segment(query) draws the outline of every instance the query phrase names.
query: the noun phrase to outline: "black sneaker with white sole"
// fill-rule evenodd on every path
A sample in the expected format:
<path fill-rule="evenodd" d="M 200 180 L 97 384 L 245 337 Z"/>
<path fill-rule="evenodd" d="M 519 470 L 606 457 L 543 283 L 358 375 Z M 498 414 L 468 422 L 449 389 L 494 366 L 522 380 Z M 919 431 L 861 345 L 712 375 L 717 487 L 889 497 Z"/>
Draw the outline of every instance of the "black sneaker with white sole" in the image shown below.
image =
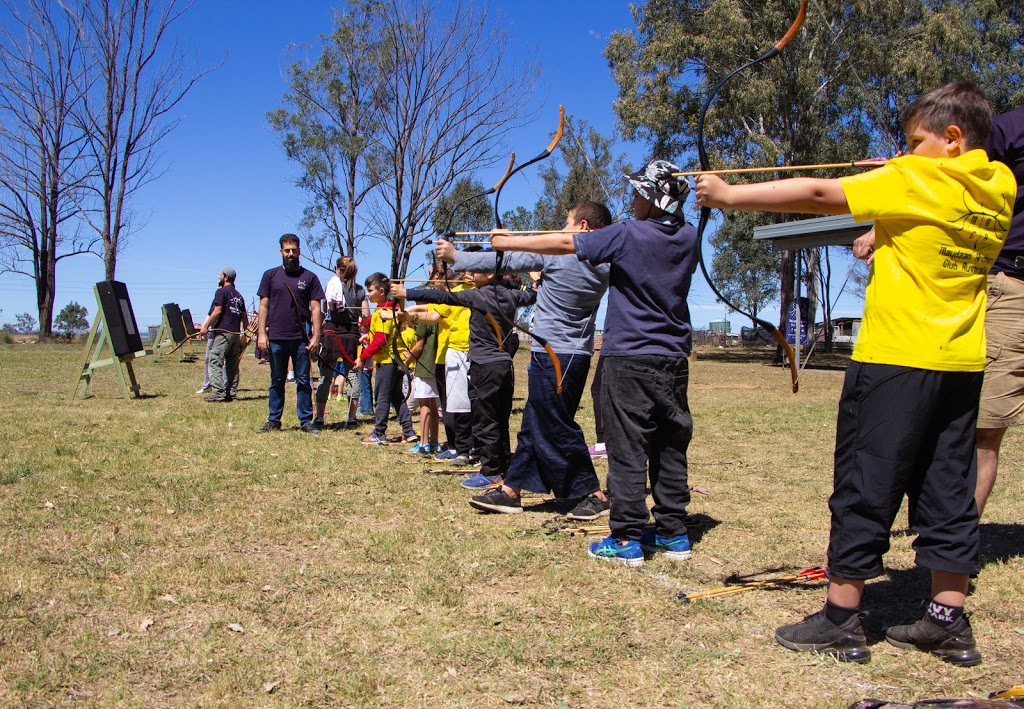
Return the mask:
<path fill-rule="evenodd" d="M 498 513 L 513 514 L 522 513 L 521 497 L 508 495 L 499 484 L 483 494 L 472 497 L 469 502 L 471 506 L 481 511 Z"/>
<path fill-rule="evenodd" d="M 592 493 L 585 498 L 571 511 L 566 515 L 567 519 L 582 521 L 591 521 L 603 516 L 608 516 L 610 513 L 610 502 L 602 500 L 595 494 Z"/>
<path fill-rule="evenodd" d="M 272 421 L 268 420 L 264 425 L 256 431 L 260 433 L 265 433 L 273 431 L 279 431 L 281 428 L 281 423 L 278 421 Z"/>

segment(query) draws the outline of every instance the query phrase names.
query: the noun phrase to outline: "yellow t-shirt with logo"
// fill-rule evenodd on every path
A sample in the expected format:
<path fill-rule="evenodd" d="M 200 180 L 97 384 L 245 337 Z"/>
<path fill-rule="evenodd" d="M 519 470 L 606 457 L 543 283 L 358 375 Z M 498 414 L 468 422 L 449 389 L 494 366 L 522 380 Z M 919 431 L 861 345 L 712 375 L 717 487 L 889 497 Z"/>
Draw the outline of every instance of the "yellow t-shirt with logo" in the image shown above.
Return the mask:
<path fill-rule="evenodd" d="M 438 343 L 439 362 L 443 361 L 443 354 L 449 347 L 457 351 L 469 352 L 469 325 L 471 313 L 470 309 L 465 307 L 442 304 L 435 304 L 430 307 L 440 314 L 446 327 L 439 328 Z M 458 292 L 474 287 L 469 284 L 461 283 L 451 288 L 451 292 Z"/>
<path fill-rule="evenodd" d="M 857 361 L 941 371 L 984 371 L 986 360 L 984 324 L 987 273 L 1006 239 L 1016 193 L 1016 182 L 1011 170 L 1001 163 L 989 161 L 984 150 L 973 150 L 951 160 L 908 155 L 891 160 L 884 166 L 865 173 L 839 179 L 853 216 L 858 221 L 875 220 L 874 260 L 865 295 L 864 316 L 852 358 Z"/>
<path fill-rule="evenodd" d="M 443 317 L 437 322 L 437 346 L 435 358 L 435 364 L 443 364 L 445 361 L 445 354 L 447 350 L 450 330 L 449 322 Z M 428 304 L 427 307 L 428 312 L 437 312 L 438 304 Z"/>
<path fill-rule="evenodd" d="M 376 364 L 389 364 L 393 363 L 393 358 L 391 352 L 391 346 L 392 340 L 395 335 L 395 327 L 394 320 L 390 319 L 386 320 L 381 317 L 381 312 L 385 310 L 391 310 L 390 306 L 383 308 L 379 305 L 374 311 L 370 320 L 369 331 L 374 340 L 378 340 L 377 333 L 383 333 L 385 340 L 385 344 L 383 348 L 373 355 L 373 359 Z"/>

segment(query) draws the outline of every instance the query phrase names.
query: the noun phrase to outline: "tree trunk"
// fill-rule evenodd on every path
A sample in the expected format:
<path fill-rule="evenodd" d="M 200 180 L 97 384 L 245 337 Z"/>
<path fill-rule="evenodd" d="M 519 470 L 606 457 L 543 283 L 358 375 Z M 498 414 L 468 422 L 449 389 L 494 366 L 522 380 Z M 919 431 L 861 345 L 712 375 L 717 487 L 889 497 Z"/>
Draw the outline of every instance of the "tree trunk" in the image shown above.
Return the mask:
<path fill-rule="evenodd" d="M 39 265 L 38 276 L 36 280 L 39 337 L 40 341 L 50 339 L 52 335 L 52 325 L 55 294 L 55 262 L 53 250 L 42 249 L 38 261 Z"/>
<path fill-rule="evenodd" d="M 104 242 L 104 253 L 103 257 L 104 265 L 104 274 L 105 280 L 115 280 L 116 266 L 117 257 L 116 252 L 116 243 L 105 239 Z"/>
<path fill-rule="evenodd" d="M 780 264 L 780 312 L 779 329 L 785 334 L 787 314 L 794 297 L 795 269 L 795 258 L 796 252 L 792 250 L 786 250 L 781 253 Z M 776 362 L 783 362 L 782 350 L 780 346 L 777 351 Z"/>

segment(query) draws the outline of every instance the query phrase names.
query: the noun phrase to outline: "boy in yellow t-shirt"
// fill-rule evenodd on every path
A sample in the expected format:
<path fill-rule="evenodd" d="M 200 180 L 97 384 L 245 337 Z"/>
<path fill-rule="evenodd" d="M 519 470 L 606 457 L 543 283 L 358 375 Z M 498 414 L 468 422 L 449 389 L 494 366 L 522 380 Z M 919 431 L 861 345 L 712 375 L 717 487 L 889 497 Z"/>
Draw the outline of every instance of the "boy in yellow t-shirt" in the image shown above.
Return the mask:
<path fill-rule="evenodd" d="M 399 366 L 392 358 L 394 338 L 399 337 L 394 320 L 381 318 L 381 313 L 397 308 L 390 298 L 391 282 L 384 274 L 379 272 L 370 275 L 365 282 L 367 299 L 376 306 L 370 320 L 369 332 L 363 337 L 367 340 L 358 356 L 352 371 L 361 371 L 371 359 L 375 364 L 375 426 L 370 434 L 361 439 L 361 443 L 369 445 L 385 443 L 390 408 L 394 407 L 403 432 L 403 441 L 414 443 L 419 441 L 412 426 L 410 413 L 402 389 L 404 378 Z"/>
<path fill-rule="evenodd" d="M 1017 186 L 1012 172 L 981 151 L 991 123 L 990 105 L 974 84 L 959 82 L 944 85 L 917 98 L 901 116 L 909 152 L 868 173 L 834 180 L 805 178 L 733 186 L 707 174 L 696 178 L 697 202 L 708 207 L 852 215 L 857 221 L 875 220 L 875 260 L 866 292 L 863 323 L 839 401 L 828 557 L 829 587 L 825 608 L 800 622 L 778 628 L 775 640 L 791 650 L 828 653 L 844 661 L 869 661 L 860 606 L 865 581 L 883 573 L 882 556 L 888 548 L 891 525 L 906 494 L 910 525 L 916 532 L 916 563 L 931 570 L 931 601 L 924 616 L 914 623 L 889 627 L 885 637 L 894 646 L 927 651 L 954 665 L 973 666 L 982 661 L 963 607 L 970 576 L 979 570 L 978 512 L 975 503 L 974 431 L 986 358 L 984 324 L 986 274 L 1006 238 Z"/>

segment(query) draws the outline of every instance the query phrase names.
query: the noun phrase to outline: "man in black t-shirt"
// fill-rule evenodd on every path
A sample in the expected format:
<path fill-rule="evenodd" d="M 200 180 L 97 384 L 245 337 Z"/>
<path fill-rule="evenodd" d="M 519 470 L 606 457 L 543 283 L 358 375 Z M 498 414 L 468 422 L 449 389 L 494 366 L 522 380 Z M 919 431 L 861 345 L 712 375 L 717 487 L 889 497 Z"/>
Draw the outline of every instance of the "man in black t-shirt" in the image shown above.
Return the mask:
<path fill-rule="evenodd" d="M 320 304 L 325 295 L 317 275 L 299 265 L 300 247 L 298 236 L 286 234 L 279 239 L 282 265 L 264 272 L 257 294 L 260 299 L 258 322 L 258 347 L 270 350 L 271 378 L 268 402 L 269 410 L 268 419 L 259 432 L 266 432 L 280 429 L 284 403 L 284 394 L 289 359 L 293 363 L 296 388 L 296 408 L 301 430 L 308 433 L 319 433 L 319 429 L 313 424 L 313 410 L 310 377 L 310 353 L 318 352 L 320 343 L 322 319 Z M 311 324 L 312 334 L 307 337 L 306 324 Z"/>
<path fill-rule="evenodd" d="M 200 331 L 202 335 L 213 335 L 207 341 L 209 351 L 211 393 L 204 399 L 209 402 L 225 402 L 232 401 L 237 393 L 239 374 L 239 361 L 241 353 L 240 335 L 248 326 L 248 318 L 243 297 L 234 287 L 237 272 L 229 267 L 222 270 L 220 277 L 220 286 L 215 294 L 211 311 L 203 323 Z"/>

